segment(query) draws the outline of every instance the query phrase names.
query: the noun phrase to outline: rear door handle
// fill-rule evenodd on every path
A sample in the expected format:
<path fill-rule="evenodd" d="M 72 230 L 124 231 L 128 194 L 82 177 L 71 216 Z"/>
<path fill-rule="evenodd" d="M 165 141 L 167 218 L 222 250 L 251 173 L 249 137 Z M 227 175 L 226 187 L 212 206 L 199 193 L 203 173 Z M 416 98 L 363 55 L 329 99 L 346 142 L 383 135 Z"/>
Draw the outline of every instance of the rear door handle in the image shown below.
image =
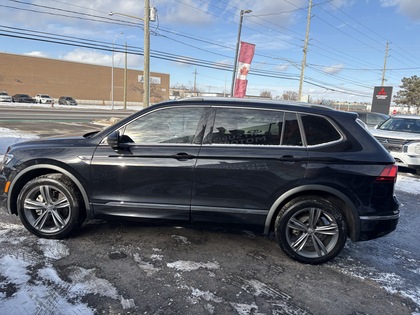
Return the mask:
<path fill-rule="evenodd" d="M 284 155 L 277 159 L 280 161 L 286 164 L 294 164 L 294 163 L 299 161 L 302 159 L 297 158 L 293 155 Z"/>
<path fill-rule="evenodd" d="M 193 155 L 191 155 L 185 152 L 182 152 L 172 155 L 172 158 L 176 159 L 180 161 L 187 161 L 187 160 L 195 158 L 195 156 Z"/>

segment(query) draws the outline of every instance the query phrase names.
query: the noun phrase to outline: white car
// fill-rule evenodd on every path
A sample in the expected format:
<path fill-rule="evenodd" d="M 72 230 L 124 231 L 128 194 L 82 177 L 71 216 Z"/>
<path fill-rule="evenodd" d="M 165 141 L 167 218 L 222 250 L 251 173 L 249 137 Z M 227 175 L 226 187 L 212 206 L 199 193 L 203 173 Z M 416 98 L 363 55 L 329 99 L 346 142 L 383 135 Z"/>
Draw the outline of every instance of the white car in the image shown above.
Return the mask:
<path fill-rule="evenodd" d="M 36 103 L 45 104 L 52 104 L 54 101 L 49 95 L 45 94 L 37 94 L 34 98 L 36 102 Z"/>
<path fill-rule="evenodd" d="M 12 98 L 8 93 L 4 91 L 0 91 L 0 102 L 12 102 Z"/>
<path fill-rule="evenodd" d="M 420 175 L 420 116 L 414 115 L 394 115 L 381 124 L 370 130 L 373 135 L 390 153 L 394 158 L 397 164 L 401 166 L 413 169 Z"/>

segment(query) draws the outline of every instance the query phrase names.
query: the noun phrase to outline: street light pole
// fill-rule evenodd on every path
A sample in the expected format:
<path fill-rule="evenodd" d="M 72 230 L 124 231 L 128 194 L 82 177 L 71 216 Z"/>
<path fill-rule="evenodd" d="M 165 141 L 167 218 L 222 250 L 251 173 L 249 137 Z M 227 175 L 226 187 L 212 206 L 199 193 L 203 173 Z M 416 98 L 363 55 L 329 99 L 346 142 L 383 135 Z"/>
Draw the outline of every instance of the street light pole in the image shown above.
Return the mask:
<path fill-rule="evenodd" d="M 123 34 L 123 32 L 120 32 L 116 37 L 113 43 L 112 52 L 112 67 L 111 84 L 111 109 L 114 109 L 114 57 L 115 43 L 117 40 L 119 36 Z"/>
<path fill-rule="evenodd" d="M 235 84 L 236 74 L 238 59 L 239 48 L 240 42 L 241 34 L 243 19 L 243 15 L 246 14 L 250 13 L 253 11 L 251 10 L 241 10 L 240 13 L 240 21 L 239 25 L 238 32 L 236 47 L 236 51 L 235 55 L 233 73 L 232 78 L 231 91 L 230 96 L 233 97 L 234 92 L 234 88 Z"/>
<path fill-rule="evenodd" d="M 144 0 L 145 7 L 144 8 L 144 64 L 143 87 L 144 91 L 143 102 L 143 106 L 147 108 L 150 104 L 150 31 L 149 27 L 150 17 L 150 9 L 149 0 Z"/>

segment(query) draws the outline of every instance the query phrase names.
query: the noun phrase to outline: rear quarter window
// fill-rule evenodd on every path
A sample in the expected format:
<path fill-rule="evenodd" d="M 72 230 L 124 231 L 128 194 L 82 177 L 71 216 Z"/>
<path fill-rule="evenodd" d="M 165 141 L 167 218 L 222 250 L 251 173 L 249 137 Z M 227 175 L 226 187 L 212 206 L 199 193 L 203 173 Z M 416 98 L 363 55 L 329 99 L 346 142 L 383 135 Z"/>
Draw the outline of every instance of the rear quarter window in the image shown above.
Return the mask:
<path fill-rule="evenodd" d="M 320 116 L 312 115 L 301 115 L 306 141 L 308 146 L 313 145 L 318 145 L 331 142 L 337 141 L 341 139 L 342 137 L 335 127 L 325 118 Z"/>

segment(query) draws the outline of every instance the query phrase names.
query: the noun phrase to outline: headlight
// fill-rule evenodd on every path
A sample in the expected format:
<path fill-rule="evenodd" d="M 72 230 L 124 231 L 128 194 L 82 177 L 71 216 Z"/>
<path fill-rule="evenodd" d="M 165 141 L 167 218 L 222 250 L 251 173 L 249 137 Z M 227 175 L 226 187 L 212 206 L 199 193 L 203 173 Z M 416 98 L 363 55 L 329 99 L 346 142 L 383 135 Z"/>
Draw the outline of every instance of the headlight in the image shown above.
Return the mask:
<path fill-rule="evenodd" d="M 7 165 L 13 158 L 14 156 L 11 154 L 5 154 L 3 158 L 3 165 Z"/>
<path fill-rule="evenodd" d="M 3 157 L 3 162 L 2 160 L 3 165 L 5 165 L 9 163 L 13 158 L 13 155 L 9 153 L 11 149 L 12 148 L 8 147 L 6 152 Z"/>
<path fill-rule="evenodd" d="M 406 145 L 405 144 L 404 152 L 405 152 L 410 155 L 419 155 L 420 157 L 420 142 L 412 142 Z"/>

